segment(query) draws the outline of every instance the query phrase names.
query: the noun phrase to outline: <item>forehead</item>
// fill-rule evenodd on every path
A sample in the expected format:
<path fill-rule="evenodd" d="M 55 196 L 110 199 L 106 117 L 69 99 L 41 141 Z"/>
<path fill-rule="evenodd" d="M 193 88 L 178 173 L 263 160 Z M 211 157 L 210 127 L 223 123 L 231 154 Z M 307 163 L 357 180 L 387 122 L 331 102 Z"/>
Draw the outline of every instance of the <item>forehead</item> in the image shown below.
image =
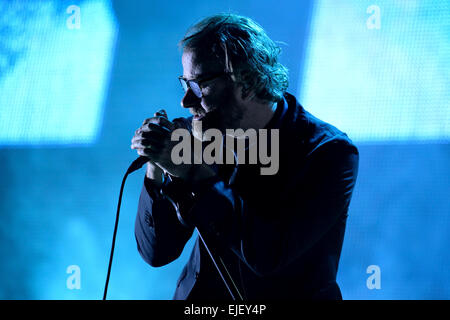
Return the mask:
<path fill-rule="evenodd" d="M 183 73 L 183 77 L 187 79 L 191 79 L 196 78 L 202 75 L 206 75 L 206 74 L 218 72 L 224 70 L 220 66 L 218 62 L 198 54 L 192 50 L 184 50 L 182 57 Z"/>

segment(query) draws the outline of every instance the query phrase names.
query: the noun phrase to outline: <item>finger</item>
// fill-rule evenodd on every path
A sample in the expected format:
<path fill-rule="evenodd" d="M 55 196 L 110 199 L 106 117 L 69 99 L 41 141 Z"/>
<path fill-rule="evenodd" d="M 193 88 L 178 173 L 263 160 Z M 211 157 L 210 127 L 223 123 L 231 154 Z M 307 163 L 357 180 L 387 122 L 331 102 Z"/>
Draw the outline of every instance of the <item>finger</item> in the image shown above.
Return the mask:
<path fill-rule="evenodd" d="M 135 148 L 146 147 L 150 145 L 154 145 L 159 147 L 163 147 L 168 144 L 168 134 L 166 133 L 163 134 L 159 132 L 153 131 L 142 131 L 144 132 L 140 132 L 131 138 L 131 148 L 133 149 Z"/>
<path fill-rule="evenodd" d="M 165 146 L 166 145 L 162 143 L 157 141 L 152 141 L 148 139 L 134 139 L 136 140 L 132 140 L 131 147 L 131 149 L 151 149 L 157 151 L 162 151 L 162 150 Z"/>
<path fill-rule="evenodd" d="M 168 133 L 166 132 L 162 132 L 153 130 L 149 131 L 144 131 L 140 130 L 132 137 L 132 141 L 134 139 L 140 139 L 145 138 L 157 140 L 161 140 L 163 141 L 167 139 L 168 137 Z"/>
<path fill-rule="evenodd" d="M 152 123 L 148 123 L 147 125 L 141 128 L 141 134 L 145 132 L 149 132 L 151 131 L 156 132 L 165 137 L 169 136 L 171 134 L 172 130 L 170 130 L 170 129 L 160 125 Z"/>
<path fill-rule="evenodd" d="M 161 109 L 157 111 L 154 115 L 155 117 L 160 116 L 165 118 L 168 119 L 168 117 L 166 111 L 163 109 Z"/>
<path fill-rule="evenodd" d="M 162 136 L 164 136 L 170 133 L 171 131 L 167 128 L 151 123 L 147 123 L 136 130 L 134 136 L 139 136 L 147 132 L 154 132 L 158 133 Z"/>
<path fill-rule="evenodd" d="M 175 129 L 175 125 L 165 117 L 161 116 L 156 116 L 145 120 L 143 124 L 144 127 L 150 123 L 156 124 L 166 128 L 170 130 L 174 130 Z"/>
<path fill-rule="evenodd" d="M 169 132 L 165 131 L 162 132 L 151 129 L 151 131 L 144 131 L 139 135 L 138 135 L 139 137 L 151 139 L 164 141 L 168 139 L 169 137 Z"/>
<path fill-rule="evenodd" d="M 137 149 L 137 151 L 138 155 L 147 157 L 149 160 L 153 161 L 157 161 L 159 154 L 160 154 L 159 151 L 155 151 L 150 148 L 144 148 L 142 149 Z"/>
<path fill-rule="evenodd" d="M 166 142 L 164 141 L 151 139 L 145 138 L 135 138 L 131 140 L 131 145 L 136 147 L 140 147 L 144 148 L 152 146 L 160 147 L 164 147 L 166 146 Z"/>
<path fill-rule="evenodd" d="M 143 156 L 149 159 L 150 160 L 154 160 L 150 158 L 152 157 L 144 150 L 146 149 L 138 149 L 136 150 L 139 156 Z"/>

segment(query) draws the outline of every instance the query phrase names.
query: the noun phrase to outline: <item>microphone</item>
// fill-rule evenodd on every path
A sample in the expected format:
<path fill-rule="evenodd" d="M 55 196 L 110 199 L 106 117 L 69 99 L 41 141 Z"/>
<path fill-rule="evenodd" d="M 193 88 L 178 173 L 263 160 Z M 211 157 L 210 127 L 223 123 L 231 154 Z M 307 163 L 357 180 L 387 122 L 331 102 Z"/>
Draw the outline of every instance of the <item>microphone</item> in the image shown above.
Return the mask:
<path fill-rule="evenodd" d="M 146 157 L 144 156 L 140 156 L 135 160 L 134 160 L 127 170 L 127 174 L 130 174 L 135 171 L 141 169 L 143 165 L 149 161 L 150 160 Z"/>
<path fill-rule="evenodd" d="M 139 156 L 136 160 L 134 160 L 127 170 L 127 174 L 130 174 L 135 171 L 140 169 L 143 165 L 149 161 L 148 157 L 143 156 Z M 171 122 L 175 125 L 175 129 L 182 128 L 189 130 L 191 129 L 191 124 L 188 119 L 182 118 L 176 118 Z M 158 112 L 157 114 L 159 114 L 167 119 L 167 115 Z"/>
<path fill-rule="evenodd" d="M 103 300 L 106 300 L 113 259 L 116 238 L 119 220 L 120 209 L 125 182 L 129 174 L 141 168 L 146 163 L 150 160 L 144 156 L 140 156 L 132 162 L 123 178 L 119 194 L 119 198 L 117 206 L 116 217 L 113 234 L 111 249 L 103 296 Z M 242 301 L 243 297 L 236 283 L 233 279 L 224 262 L 220 256 L 215 254 L 212 250 L 210 250 L 201 232 L 197 229 L 199 236 L 210 257 L 225 285 L 233 300 L 238 300 Z M 190 119 L 182 118 L 177 118 L 172 121 L 176 129 L 183 128 L 192 131 L 192 127 Z M 167 116 L 164 110 L 162 110 L 156 113 L 166 118 L 167 120 Z M 179 208 L 175 205 L 177 212 Z"/>
<path fill-rule="evenodd" d="M 109 261 L 104 290 L 103 296 L 103 300 L 106 300 L 111 270 L 113 259 L 116 238 L 119 220 L 120 209 L 125 182 L 129 174 L 139 169 L 146 163 L 150 160 L 144 156 L 140 156 L 132 162 L 122 180 L 119 194 L 119 198 L 117 206 L 116 216 L 114 228 L 111 248 Z M 190 120 L 183 118 L 177 118 L 172 121 L 176 128 L 184 128 L 190 131 L 191 127 Z M 155 114 L 163 117 L 167 119 L 167 115 L 164 110 L 160 110 Z"/>

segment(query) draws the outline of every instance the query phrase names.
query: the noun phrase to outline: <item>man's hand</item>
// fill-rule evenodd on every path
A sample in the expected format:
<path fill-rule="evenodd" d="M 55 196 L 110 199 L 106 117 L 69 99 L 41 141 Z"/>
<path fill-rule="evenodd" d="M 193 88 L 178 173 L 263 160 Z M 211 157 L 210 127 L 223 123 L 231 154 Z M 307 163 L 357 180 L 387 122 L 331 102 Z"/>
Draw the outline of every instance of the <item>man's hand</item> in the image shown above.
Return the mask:
<path fill-rule="evenodd" d="M 140 128 L 135 131 L 135 134 L 131 141 L 131 148 L 137 150 L 138 155 L 147 157 L 149 161 L 147 169 L 147 177 L 158 183 L 162 183 L 162 171 L 165 171 L 172 175 L 187 181 L 194 182 L 211 177 L 215 174 L 213 170 L 206 165 L 199 165 L 185 164 L 175 165 L 171 158 L 171 154 L 172 148 L 179 142 L 171 141 L 171 135 L 176 126 L 168 120 L 164 110 L 160 110 L 151 118 L 146 119 Z"/>

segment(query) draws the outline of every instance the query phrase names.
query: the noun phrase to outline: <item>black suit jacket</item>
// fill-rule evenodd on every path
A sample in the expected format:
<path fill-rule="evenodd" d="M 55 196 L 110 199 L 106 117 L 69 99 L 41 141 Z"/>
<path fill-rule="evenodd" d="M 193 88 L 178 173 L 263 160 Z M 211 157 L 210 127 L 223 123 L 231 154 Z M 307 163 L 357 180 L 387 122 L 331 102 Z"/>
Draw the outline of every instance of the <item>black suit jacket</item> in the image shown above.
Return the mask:
<path fill-rule="evenodd" d="M 267 127 L 280 129 L 279 171 L 274 175 L 261 175 L 258 165 L 219 166 L 217 178 L 203 182 L 199 185 L 189 186 L 176 179 L 172 179 L 160 190 L 153 187 L 150 180 L 145 179 L 139 203 L 135 229 L 138 250 L 145 261 L 155 267 L 164 265 L 178 258 L 194 230 L 192 224 L 213 240 L 211 249 L 220 254 L 246 300 L 265 299 L 342 299 L 341 293 L 336 281 L 336 276 L 344 235 L 349 204 L 356 180 L 358 167 L 358 151 L 347 135 L 333 126 L 318 119 L 305 110 L 292 95 L 286 93 L 282 102 L 278 103 L 276 114 Z M 231 299 L 210 258 L 202 242 L 197 238 L 193 251 L 177 282 L 174 299 Z M 175 210 L 177 204 L 181 215 L 187 217 L 192 226 L 181 225 Z M 193 190 L 196 198 L 191 198 Z"/>

